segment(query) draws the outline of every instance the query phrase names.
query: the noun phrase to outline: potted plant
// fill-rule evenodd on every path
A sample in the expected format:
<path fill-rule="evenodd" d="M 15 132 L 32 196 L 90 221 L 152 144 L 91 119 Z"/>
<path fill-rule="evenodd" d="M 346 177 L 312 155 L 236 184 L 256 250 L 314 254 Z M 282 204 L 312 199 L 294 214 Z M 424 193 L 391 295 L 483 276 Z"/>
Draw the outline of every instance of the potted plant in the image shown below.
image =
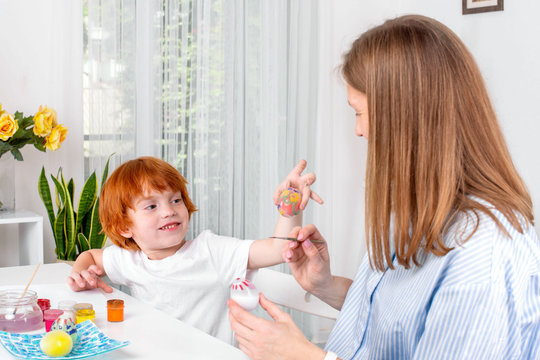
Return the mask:
<path fill-rule="evenodd" d="M 66 183 L 61 167 L 56 177 L 51 175 L 55 188 L 56 212 L 54 209 L 49 185 L 43 166 L 39 179 L 38 191 L 46 209 L 53 233 L 56 245 L 56 256 L 60 260 L 74 261 L 80 253 L 90 249 L 103 247 L 107 236 L 103 233 L 98 213 L 99 199 L 97 177 L 94 171 L 86 181 L 80 194 L 78 206 L 74 205 L 74 182 L 72 178 Z M 102 174 L 100 192 L 108 176 L 108 168 L 111 155 L 107 161 Z"/>

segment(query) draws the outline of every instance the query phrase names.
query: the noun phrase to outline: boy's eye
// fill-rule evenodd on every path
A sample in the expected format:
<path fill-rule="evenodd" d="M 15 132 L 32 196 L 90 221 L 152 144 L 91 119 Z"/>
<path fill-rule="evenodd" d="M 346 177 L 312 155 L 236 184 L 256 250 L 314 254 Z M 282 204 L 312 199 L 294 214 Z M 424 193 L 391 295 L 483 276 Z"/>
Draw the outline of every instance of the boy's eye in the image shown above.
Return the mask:
<path fill-rule="evenodd" d="M 175 199 L 171 202 L 175 204 L 180 203 L 183 201 L 182 198 L 179 198 Z"/>
<path fill-rule="evenodd" d="M 145 207 L 145 210 L 151 210 L 155 208 L 157 206 L 153 204 L 151 205 L 149 205 Z"/>

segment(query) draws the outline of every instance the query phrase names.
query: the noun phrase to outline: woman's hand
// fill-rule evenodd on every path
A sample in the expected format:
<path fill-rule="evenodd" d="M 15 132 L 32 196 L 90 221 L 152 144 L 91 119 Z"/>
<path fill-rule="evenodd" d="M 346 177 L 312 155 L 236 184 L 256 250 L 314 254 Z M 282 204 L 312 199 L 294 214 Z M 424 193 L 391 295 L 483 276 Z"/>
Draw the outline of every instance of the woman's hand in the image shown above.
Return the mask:
<path fill-rule="evenodd" d="M 67 279 L 67 283 L 73 291 L 79 291 L 92 289 L 96 288 L 100 288 L 110 294 L 113 290 L 110 286 L 101 279 L 100 276 L 103 275 L 103 271 L 96 265 L 91 265 L 85 270 L 78 272 L 73 270 L 70 275 Z"/>
<path fill-rule="evenodd" d="M 301 285 L 303 289 L 316 295 L 319 289 L 323 289 L 329 287 L 332 277 L 330 270 L 330 261 L 327 244 L 325 240 L 314 225 L 311 224 L 301 229 L 297 227 L 288 235 L 298 239 L 298 241 L 290 241 L 288 247 L 284 248 L 282 255 L 284 261 L 288 262 L 294 278 Z"/>
<path fill-rule="evenodd" d="M 293 170 L 289 173 L 283 182 L 279 184 L 274 193 L 273 198 L 275 204 L 278 204 L 281 193 L 291 187 L 296 188 L 302 195 L 302 200 L 299 209 L 304 210 L 310 198 L 322 205 L 323 201 L 317 193 L 311 191 L 310 187 L 316 180 L 316 175 L 312 172 L 302 175 L 302 172 L 306 169 L 307 163 L 305 160 L 300 160 Z"/>
<path fill-rule="evenodd" d="M 327 244 L 325 240 L 314 225 L 310 224 L 303 228 L 296 228 L 290 233 L 289 237 L 296 237 L 299 241 L 290 241 L 288 248 L 286 246 L 282 253 L 283 260 L 289 263 L 292 274 L 301 287 L 336 309 L 340 310 L 344 302 L 348 290 L 352 283 L 351 279 L 331 275 L 330 267 L 330 261 Z"/>
<path fill-rule="evenodd" d="M 229 317 L 232 329 L 235 333 L 235 337 L 239 343 L 239 348 L 252 359 L 324 359 L 326 352 L 307 340 L 288 314 L 282 311 L 274 304 L 265 298 L 263 294 L 260 294 L 260 304 L 274 320 L 272 321 L 256 317 L 243 309 L 233 300 L 229 300 Z"/>

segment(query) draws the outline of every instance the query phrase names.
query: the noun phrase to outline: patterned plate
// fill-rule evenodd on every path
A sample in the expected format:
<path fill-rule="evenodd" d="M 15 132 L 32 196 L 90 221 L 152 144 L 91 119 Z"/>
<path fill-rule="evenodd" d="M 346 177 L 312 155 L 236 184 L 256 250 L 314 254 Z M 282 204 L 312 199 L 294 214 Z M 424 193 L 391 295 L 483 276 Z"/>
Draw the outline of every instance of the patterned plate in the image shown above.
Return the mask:
<path fill-rule="evenodd" d="M 98 329 L 92 321 L 88 320 L 77 325 L 78 339 L 69 355 L 65 357 L 51 357 L 47 356 L 41 351 L 39 343 L 44 333 L 32 335 L 15 333 L 0 332 L 0 341 L 7 351 L 17 358 L 30 359 L 80 359 L 105 353 L 128 345 L 129 341 L 122 342 L 109 338 Z"/>

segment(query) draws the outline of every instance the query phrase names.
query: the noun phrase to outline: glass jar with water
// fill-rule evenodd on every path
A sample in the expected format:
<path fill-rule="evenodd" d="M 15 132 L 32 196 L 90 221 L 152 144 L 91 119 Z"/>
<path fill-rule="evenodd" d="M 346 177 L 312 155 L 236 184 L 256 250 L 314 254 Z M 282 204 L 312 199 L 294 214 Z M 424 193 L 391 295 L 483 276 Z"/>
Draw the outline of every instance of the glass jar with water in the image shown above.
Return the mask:
<path fill-rule="evenodd" d="M 37 303 L 37 296 L 36 291 L 28 290 L 23 294 L 23 290 L 12 289 L 0 291 L 0 331 L 15 332 L 26 332 L 40 329 L 43 325 L 43 315 L 41 309 Z"/>

